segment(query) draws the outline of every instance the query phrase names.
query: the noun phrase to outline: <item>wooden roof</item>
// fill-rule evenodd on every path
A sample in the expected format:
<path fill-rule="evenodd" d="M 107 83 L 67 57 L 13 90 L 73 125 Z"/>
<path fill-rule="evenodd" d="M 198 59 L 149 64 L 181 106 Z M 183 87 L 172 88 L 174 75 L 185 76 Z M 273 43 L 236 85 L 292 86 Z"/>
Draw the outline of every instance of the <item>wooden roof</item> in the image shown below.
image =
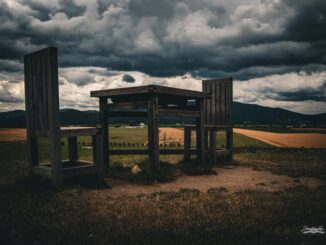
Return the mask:
<path fill-rule="evenodd" d="M 133 95 L 146 94 L 153 93 L 161 95 L 172 95 L 179 96 L 187 98 L 191 98 L 195 99 L 200 98 L 206 98 L 210 96 L 206 94 L 206 93 L 198 91 L 189 90 L 177 88 L 155 85 L 149 85 L 145 86 L 140 86 L 112 89 L 93 91 L 91 91 L 91 97 L 111 97 L 128 95 L 132 96 Z"/>

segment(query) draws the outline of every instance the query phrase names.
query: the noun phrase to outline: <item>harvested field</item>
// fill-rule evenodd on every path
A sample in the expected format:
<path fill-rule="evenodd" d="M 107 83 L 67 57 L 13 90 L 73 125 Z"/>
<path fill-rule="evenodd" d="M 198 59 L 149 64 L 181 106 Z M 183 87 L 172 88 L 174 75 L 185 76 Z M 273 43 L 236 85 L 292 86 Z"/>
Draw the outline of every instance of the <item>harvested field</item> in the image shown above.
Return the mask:
<path fill-rule="evenodd" d="M 280 147 L 288 147 L 299 148 L 303 147 L 308 148 L 326 148 L 326 134 L 316 133 L 299 133 L 297 134 L 293 133 L 289 134 L 285 133 L 277 133 L 261 131 L 243 129 L 235 128 L 234 132 L 245 135 L 245 136 L 256 139 L 275 146 Z"/>
<path fill-rule="evenodd" d="M 322 133 L 326 133 L 326 128 L 291 128 L 292 131 L 299 132 L 311 132 Z"/>
<path fill-rule="evenodd" d="M 26 140 L 26 129 L 22 128 L 0 128 L 0 142 L 6 142 L 19 141 Z"/>
<path fill-rule="evenodd" d="M 160 128 L 159 131 L 159 143 L 162 144 L 166 143 L 167 144 L 179 144 L 183 145 L 184 141 L 184 134 L 183 130 L 175 128 L 171 128 L 170 127 L 166 128 Z"/>

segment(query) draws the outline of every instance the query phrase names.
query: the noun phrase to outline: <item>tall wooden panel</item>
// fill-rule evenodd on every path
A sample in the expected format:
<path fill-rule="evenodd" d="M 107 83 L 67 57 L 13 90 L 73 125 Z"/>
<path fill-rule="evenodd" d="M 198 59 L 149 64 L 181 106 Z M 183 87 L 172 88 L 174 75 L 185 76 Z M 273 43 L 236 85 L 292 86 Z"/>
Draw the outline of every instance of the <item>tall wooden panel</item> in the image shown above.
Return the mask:
<path fill-rule="evenodd" d="M 232 154 L 233 142 L 232 137 L 233 129 L 232 112 L 233 90 L 233 82 L 232 78 L 225 78 L 221 79 L 203 80 L 202 87 L 203 91 L 210 95 L 210 98 L 205 99 L 204 106 L 205 120 L 204 124 L 206 129 L 206 132 L 210 132 L 210 158 L 214 163 L 216 160 L 216 134 L 217 130 L 225 130 L 227 133 L 227 138 L 226 147 L 228 151 L 228 158 L 232 160 Z"/>

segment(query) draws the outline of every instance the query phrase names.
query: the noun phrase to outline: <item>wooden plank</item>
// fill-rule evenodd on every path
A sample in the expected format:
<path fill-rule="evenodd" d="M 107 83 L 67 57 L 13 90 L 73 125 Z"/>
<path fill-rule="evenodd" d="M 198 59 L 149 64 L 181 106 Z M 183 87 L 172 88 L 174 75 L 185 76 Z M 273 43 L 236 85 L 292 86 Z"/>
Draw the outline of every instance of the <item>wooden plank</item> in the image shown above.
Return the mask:
<path fill-rule="evenodd" d="M 233 130 L 232 128 L 229 130 L 227 130 L 226 135 L 226 147 L 229 153 L 228 156 L 228 160 L 232 160 L 233 158 Z"/>
<path fill-rule="evenodd" d="M 93 137 L 93 155 L 94 163 L 96 164 L 98 173 L 98 177 L 99 181 L 104 181 L 104 179 L 106 171 L 106 167 L 104 162 L 102 158 L 103 154 L 102 153 L 103 149 L 102 140 L 103 135 L 98 134 L 94 136 Z"/>
<path fill-rule="evenodd" d="M 89 175 L 96 173 L 97 173 L 97 168 L 95 164 L 87 164 L 83 165 L 74 167 L 63 168 L 63 176 L 64 178 L 68 178 L 76 176 Z M 85 163 L 84 161 L 83 163 Z"/>
<path fill-rule="evenodd" d="M 118 149 L 112 150 L 112 148 L 109 152 L 110 155 L 147 155 L 149 154 L 149 150 L 147 149 Z M 184 149 L 177 148 L 175 149 L 159 149 L 159 154 L 166 155 L 179 155 L 177 154 L 183 155 L 184 153 Z M 197 153 L 196 149 L 190 149 L 189 153 L 192 155 L 194 155 Z"/>
<path fill-rule="evenodd" d="M 52 170 L 52 179 L 53 185 L 57 188 L 61 188 L 63 185 L 63 177 L 61 159 L 61 147 L 60 124 L 59 102 L 58 79 L 58 71 L 57 48 L 48 48 L 47 61 L 49 65 L 49 69 L 47 75 L 48 90 L 49 120 L 49 129 L 50 151 L 50 155 Z"/>
<path fill-rule="evenodd" d="M 98 128 L 94 127 L 60 127 L 60 132 L 62 137 L 68 137 L 85 136 L 90 136 L 94 135 L 98 132 Z"/>
<path fill-rule="evenodd" d="M 147 108 L 147 101 L 134 101 L 132 102 L 120 102 L 109 104 L 107 104 L 107 110 L 130 110 L 142 108 Z"/>
<path fill-rule="evenodd" d="M 191 157 L 190 156 L 191 152 L 190 154 L 191 146 L 191 129 L 188 127 L 184 127 L 184 161 L 187 162 L 185 161 L 190 161 Z"/>
<path fill-rule="evenodd" d="M 121 88 L 113 89 L 101 90 L 95 91 L 91 91 L 90 94 L 91 97 L 109 97 L 123 95 L 128 95 L 143 94 L 148 93 L 148 86 L 140 86 L 136 87 Z"/>
<path fill-rule="evenodd" d="M 230 95 L 229 102 L 229 112 L 230 110 L 229 121 L 230 128 L 227 132 L 227 140 L 226 144 L 228 152 L 229 152 L 228 156 L 228 160 L 233 160 L 233 116 L 232 118 L 233 112 L 233 82 L 231 78 L 230 80 L 230 86 L 229 97 Z"/>
<path fill-rule="evenodd" d="M 38 116 L 38 108 L 39 106 L 37 100 L 37 94 L 38 90 L 36 85 L 37 81 L 37 78 L 36 61 L 34 57 L 30 60 L 31 64 L 31 83 L 30 85 L 32 89 L 31 98 L 30 100 L 31 104 L 32 113 L 31 122 L 33 126 L 33 130 L 34 132 L 39 129 Z"/>
<path fill-rule="evenodd" d="M 33 166 L 31 170 L 32 173 L 36 175 L 42 176 L 50 179 L 52 178 L 52 175 L 51 168 L 44 166 Z"/>
<path fill-rule="evenodd" d="M 31 102 L 30 104 L 31 96 L 31 85 L 30 87 L 31 79 L 31 67 L 30 63 L 26 57 L 24 57 L 24 69 L 25 91 L 25 98 L 26 118 L 27 140 L 27 149 L 28 159 L 30 174 L 33 174 L 32 169 L 33 167 L 38 165 L 39 164 L 38 157 L 38 151 L 37 138 L 34 138 L 36 137 L 32 135 L 32 126 L 31 121 L 32 117 Z"/>
<path fill-rule="evenodd" d="M 132 87 L 122 88 L 103 90 L 95 91 L 91 91 L 91 97 L 111 97 L 125 95 L 147 94 L 150 93 L 161 94 L 165 94 L 179 96 L 189 98 L 206 98 L 207 96 L 206 94 L 202 92 L 182 89 L 162 86 L 154 85 L 147 85 L 149 86 L 144 86 Z"/>
<path fill-rule="evenodd" d="M 154 92 L 160 94 L 166 94 L 171 95 L 180 96 L 188 98 L 192 98 L 197 99 L 202 98 L 206 98 L 208 97 L 205 93 L 197 91 L 190 90 L 177 88 L 163 86 L 155 85 L 148 85 L 149 89 Z"/>
<path fill-rule="evenodd" d="M 198 137 L 199 137 L 199 139 L 200 145 L 199 143 L 200 150 L 200 154 L 201 158 L 200 158 L 203 165 L 207 164 L 206 163 L 205 150 L 205 144 L 204 142 L 205 138 L 204 133 L 205 135 L 204 120 L 205 120 L 203 99 L 201 99 L 199 100 L 200 114 L 199 132 L 200 133 Z"/>
<path fill-rule="evenodd" d="M 205 156 L 205 141 L 204 143 L 205 137 L 204 135 L 205 131 L 204 124 L 205 116 L 203 99 L 200 99 L 195 102 L 198 103 L 200 110 L 200 116 L 196 121 L 196 138 L 197 156 L 199 160 L 200 158 L 202 166 L 203 164 L 204 166 L 206 161 Z"/>
<path fill-rule="evenodd" d="M 72 161 L 73 161 L 78 159 L 78 152 L 77 137 L 75 136 L 73 137 L 68 137 L 68 150 L 69 160 Z"/>
<path fill-rule="evenodd" d="M 211 125 L 216 125 L 217 122 L 216 117 L 216 95 L 215 91 L 216 89 L 216 85 L 217 84 L 213 83 L 211 85 L 211 92 L 212 96 L 210 100 L 211 100 Z"/>
<path fill-rule="evenodd" d="M 230 125 L 204 125 L 204 127 L 208 129 L 213 128 L 221 130 L 225 129 L 229 129 L 230 127 Z"/>
<path fill-rule="evenodd" d="M 42 96 L 43 96 L 42 100 L 43 106 L 42 105 L 43 111 L 42 110 L 43 118 L 43 122 L 44 128 L 41 129 L 49 129 L 48 108 L 48 100 L 47 102 L 48 94 L 48 90 L 47 83 L 46 79 L 47 79 L 46 75 L 48 71 L 49 68 L 47 63 L 46 61 L 46 57 L 43 53 L 42 58 L 42 68 L 43 72 L 42 77 Z"/>
<path fill-rule="evenodd" d="M 149 114 L 145 111 L 109 111 L 107 112 L 110 117 L 147 117 L 148 115 Z"/>
<path fill-rule="evenodd" d="M 221 83 L 221 124 L 226 125 L 226 85 L 225 83 Z"/>
<path fill-rule="evenodd" d="M 101 153 L 102 153 L 102 157 L 101 158 L 105 167 L 105 168 L 109 168 L 110 163 L 109 162 L 109 146 L 108 123 L 108 113 L 106 109 L 108 99 L 106 98 L 108 97 L 100 97 L 99 100 L 100 120 L 102 140 L 102 148 L 103 146 Z"/>
<path fill-rule="evenodd" d="M 159 140 L 158 119 L 158 100 L 157 96 L 153 95 L 148 102 L 148 138 L 149 160 L 151 165 L 152 173 L 153 173 L 157 174 L 160 170 L 159 159 Z"/>
<path fill-rule="evenodd" d="M 158 113 L 159 117 L 198 117 L 200 116 L 200 112 L 198 111 L 189 110 L 185 110 L 167 109 L 158 109 Z"/>
<path fill-rule="evenodd" d="M 211 128 L 210 131 L 210 136 L 209 153 L 209 157 L 210 161 L 212 164 L 216 164 L 216 157 L 217 159 L 216 150 L 216 130 Z"/>

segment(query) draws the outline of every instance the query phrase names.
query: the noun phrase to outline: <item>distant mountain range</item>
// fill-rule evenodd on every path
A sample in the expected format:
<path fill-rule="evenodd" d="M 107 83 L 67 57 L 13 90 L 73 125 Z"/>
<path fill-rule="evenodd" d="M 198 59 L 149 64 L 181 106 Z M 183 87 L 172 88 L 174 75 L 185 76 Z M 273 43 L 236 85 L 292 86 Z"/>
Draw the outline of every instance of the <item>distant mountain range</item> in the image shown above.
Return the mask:
<path fill-rule="evenodd" d="M 308 115 L 297 113 L 283 109 L 266 107 L 253 104 L 246 104 L 237 102 L 233 102 L 233 115 L 235 124 L 271 124 L 294 125 L 304 124 L 308 126 L 321 127 L 326 127 L 326 113 L 314 115 Z M 82 111 L 71 109 L 63 109 L 61 112 L 61 121 L 62 125 L 98 125 L 99 115 L 98 111 Z M 0 128 L 11 127 L 25 127 L 25 111 L 21 110 L 13 110 L 15 111 L 3 112 L 0 113 Z M 111 118 L 109 122 L 114 124 L 119 123 L 123 123 L 136 124 L 142 122 L 146 123 L 146 119 L 142 118 Z M 163 118 L 159 121 L 163 124 L 186 123 L 193 123 L 193 119 L 175 118 L 172 117 L 168 118 Z"/>

